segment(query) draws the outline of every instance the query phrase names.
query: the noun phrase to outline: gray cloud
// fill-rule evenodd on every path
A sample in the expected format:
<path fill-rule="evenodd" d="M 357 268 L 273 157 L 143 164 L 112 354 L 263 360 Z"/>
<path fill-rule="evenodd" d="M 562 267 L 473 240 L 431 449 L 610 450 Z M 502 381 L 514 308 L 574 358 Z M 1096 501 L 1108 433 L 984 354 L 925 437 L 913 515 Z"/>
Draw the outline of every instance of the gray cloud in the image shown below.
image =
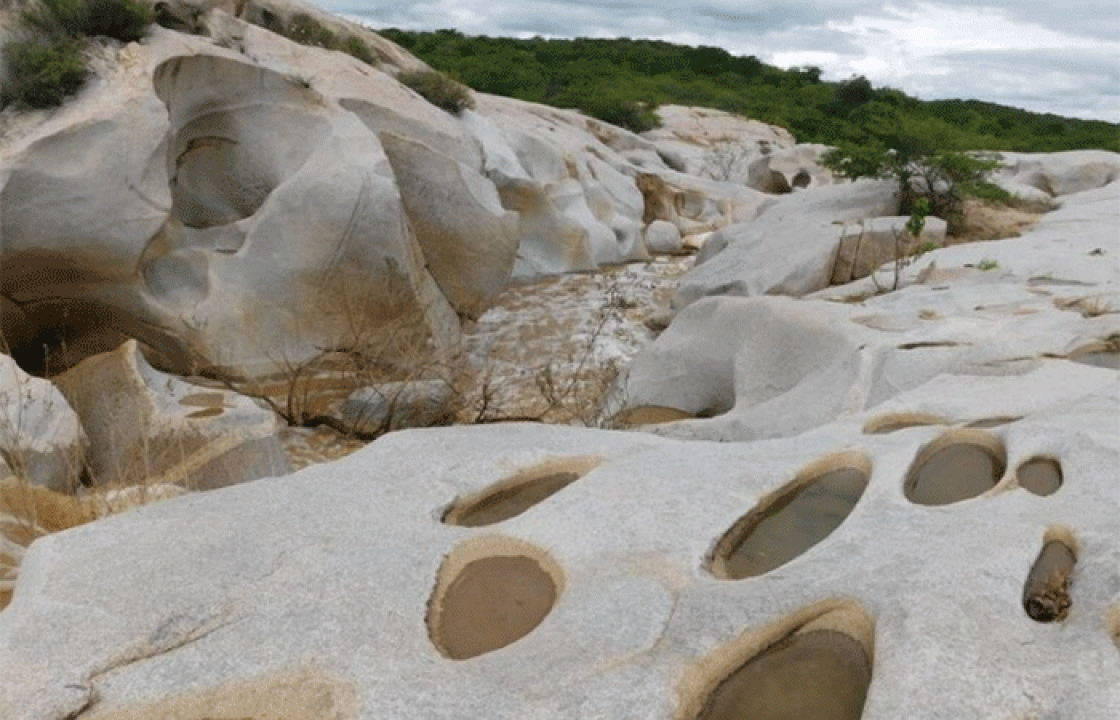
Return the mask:
<path fill-rule="evenodd" d="M 382 0 L 322 0 L 326 9 L 363 20 L 372 26 L 422 30 L 454 28 L 466 34 L 499 36 L 606 37 L 654 38 L 685 44 L 719 46 L 736 55 L 750 54 L 779 65 L 816 64 L 830 81 L 864 73 L 875 83 L 895 87 L 922 98 L 976 98 L 1030 109 L 1120 122 L 1117 80 L 1120 70 L 1120 15 L 1116 11 L 1116 0 L 1080 0 L 1057 9 L 1034 0 L 932 0 L 928 2 L 872 0 L 820 0 L 810 3 L 788 0 L 706 0 L 685 5 L 667 0 L 625 1 L 557 0 L 529 3 L 512 0 L 426 0 L 422 2 L 388 2 Z M 977 47 L 961 46 L 974 39 Z"/>

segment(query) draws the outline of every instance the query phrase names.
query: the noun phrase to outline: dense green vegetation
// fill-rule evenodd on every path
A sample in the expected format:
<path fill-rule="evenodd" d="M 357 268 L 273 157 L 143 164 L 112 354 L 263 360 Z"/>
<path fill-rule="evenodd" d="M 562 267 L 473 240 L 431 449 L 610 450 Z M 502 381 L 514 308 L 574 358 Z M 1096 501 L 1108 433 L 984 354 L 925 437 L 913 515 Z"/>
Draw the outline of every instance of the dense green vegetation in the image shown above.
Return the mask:
<path fill-rule="evenodd" d="M 340 37 L 307 13 L 296 13 L 285 22 L 282 18 L 265 9 L 262 13 L 261 25 L 267 29 L 300 44 L 344 52 L 372 66 L 376 66 L 380 61 L 371 48 L 362 40 L 355 36 Z"/>
<path fill-rule="evenodd" d="M 45 0 L 40 4 L 22 13 L 23 35 L 4 47 L 6 73 L 0 93 L 0 108 L 17 101 L 34 108 L 46 108 L 60 104 L 66 97 L 78 91 L 89 74 L 81 54 L 87 38 L 98 36 L 110 37 L 126 42 L 139 40 L 152 20 L 152 8 L 139 0 Z"/>
<path fill-rule="evenodd" d="M 660 41 L 624 39 L 514 39 L 465 36 L 456 31 L 415 32 L 390 29 L 377 31 L 406 48 L 426 62 L 476 90 L 580 110 L 588 114 L 636 130 L 647 129 L 657 121 L 651 110 L 662 104 L 696 105 L 721 109 L 789 128 L 799 142 L 895 147 L 907 137 L 923 137 L 939 149 L 1045 151 L 1086 148 L 1120 149 L 1120 125 L 1036 113 L 973 100 L 920 101 L 892 88 L 874 88 L 866 78 L 857 77 L 838 83 L 821 81 L 821 70 L 812 67 L 784 70 L 765 64 L 754 56 L 736 57 L 719 48 L 679 46 Z"/>

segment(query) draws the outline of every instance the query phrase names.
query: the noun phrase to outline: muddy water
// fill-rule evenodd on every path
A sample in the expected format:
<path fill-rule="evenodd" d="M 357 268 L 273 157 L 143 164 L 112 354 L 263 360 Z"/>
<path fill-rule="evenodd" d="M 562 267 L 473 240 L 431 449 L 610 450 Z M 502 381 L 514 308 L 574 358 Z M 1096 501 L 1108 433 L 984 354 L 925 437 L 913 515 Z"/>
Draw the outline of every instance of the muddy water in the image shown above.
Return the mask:
<path fill-rule="evenodd" d="M 1055 492 L 1061 487 L 1063 480 L 1060 464 L 1055 460 L 1048 458 L 1033 458 L 1021 464 L 1017 471 L 1017 478 L 1020 486 L 1037 495 L 1046 496 Z"/>
<path fill-rule="evenodd" d="M 778 499 L 769 507 L 761 509 L 761 519 L 730 531 L 717 547 L 716 554 L 722 558 L 722 572 L 717 570 L 718 575 L 731 579 L 740 579 L 761 575 L 789 562 L 823 540 L 844 521 L 860 498 L 868 482 L 868 476 L 855 468 L 845 468 L 824 474 L 800 491 Z M 721 552 L 720 545 L 727 549 Z"/>
<path fill-rule="evenodd" d="M 1098 352 L 1089 352 L 1073 355 L 1069 359 L 1075 362 L 1101 368 L 1112 369 L 1120 369 L 1120 352 L 1114 351 L 1102 351 Z"/>
<path fill-rule="evenodd" d="M 862 645 L 846 634 L 829 630 L 817 630 L 790 637 L 751 660 L 734 672 L 715 689 L 695 720 L 858 720 L 861 716 L 871 678 L 870 664 Z"/>
<path fill-rule="evenodd" d="M 937 451 L 909 473 L 906 489 L 906 497 L 912 502 L 924 505 L 944 505 L 973 498 L 989 490 L 997 484 L 1005 469 L 1003 463 L 985 447 L 971 443 L 961 442 L 949 445 Z"/>
<path fill-rule="evenodd" d="M 448 586 L 442 598 L 437 598 L 440 609 L 437 625 L 432 628 L 433 638 L 448 658 L 467 659 L 507 646 L 528 634 L 547 616 L 556 601 L 557 589 L 552 577 L 533 559 L 523 556 L 499 556 L 480 559 L 468 564 Z"/>
<path fill-rule="evenodd" d="M 469 527 L 479 527 L 497 523 L 516 516 L 561 490 L 579 478 L 580 474 L 573 472 L 557 472 L 528 480 L 496 491 L 462 509 L 455 508 L 444 517 L 445 523 Z"/>
<path fill-rule="evenodd" d="M 1076 558 L 1075 554 L 1065 543 L 1058 541 L 1049 541 L 1044 545 L 1030 571 L 1024 586 L 1023 605 L 1029 617 L 1039 622 L 1050 622 L 1065 619 L 1072 604 L 1070 589 Z"/>

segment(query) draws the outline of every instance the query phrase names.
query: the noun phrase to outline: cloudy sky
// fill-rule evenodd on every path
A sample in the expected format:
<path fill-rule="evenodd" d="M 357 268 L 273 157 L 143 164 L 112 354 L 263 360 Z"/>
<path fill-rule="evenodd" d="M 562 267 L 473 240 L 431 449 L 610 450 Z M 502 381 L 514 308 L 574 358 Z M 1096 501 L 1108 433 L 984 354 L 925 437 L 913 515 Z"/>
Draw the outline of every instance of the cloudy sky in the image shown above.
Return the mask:
<path fill-rule="evenodd" d="M 605 0 L 548 0 L 541 2 L 514 0 L 312 0 L 328 10 L 358 19 L 371 26 L 419 30 L 454 28 L 466 34 L 515 37 L 614 37 L 655 38 L 682 44 L 719 46 L 736 55 L 752 55 L 777 66 L 815 65 L 823 69 L 825 80 L 841 80 L 860 73 L 876 84 L 895 87 L 922 99 L 975 98 L 1038 111 L 1120 122 L 1120 2 L 1116 0 L 1070 0 L 1054 4 L 1040 0 L 938 0 L 927 2 L 864 0 L 705 0 L 684 5 L 672 0 Z"/>

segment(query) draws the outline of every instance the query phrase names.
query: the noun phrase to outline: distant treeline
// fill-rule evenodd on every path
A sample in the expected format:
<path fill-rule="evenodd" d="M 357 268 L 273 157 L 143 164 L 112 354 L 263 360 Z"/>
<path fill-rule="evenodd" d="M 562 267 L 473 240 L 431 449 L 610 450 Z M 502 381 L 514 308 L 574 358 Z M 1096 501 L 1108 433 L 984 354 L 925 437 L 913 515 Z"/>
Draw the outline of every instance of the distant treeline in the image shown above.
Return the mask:
<path fill-rule="evenodd" d="M 1120 125 L 1032 112 L 975 100 L 920 101 L 892 88 L 876 88 L 862 75 L 842 82 L 822 82 L 820 68 L 807 67 L 784 70 L 765 64 L 754 56 L 736 57 L 719 48 L 682 46 L 656 40 L 610 39 L 522 39 L 470 37 L 453 30 L 418 32 L 387 29 L 378 31 L 439 70 L 477 90 L 567 108 L 575 108 L 600 119 L 640 132 L 657 124 L 653 109 L 665 103 L 717 108 L 788 128 L 799 142 L 894 146 L 899 138 L 925 137 L 936 147 L 959 150 L 1055 151 L 1096 147 L 1120 152 Z"/>

